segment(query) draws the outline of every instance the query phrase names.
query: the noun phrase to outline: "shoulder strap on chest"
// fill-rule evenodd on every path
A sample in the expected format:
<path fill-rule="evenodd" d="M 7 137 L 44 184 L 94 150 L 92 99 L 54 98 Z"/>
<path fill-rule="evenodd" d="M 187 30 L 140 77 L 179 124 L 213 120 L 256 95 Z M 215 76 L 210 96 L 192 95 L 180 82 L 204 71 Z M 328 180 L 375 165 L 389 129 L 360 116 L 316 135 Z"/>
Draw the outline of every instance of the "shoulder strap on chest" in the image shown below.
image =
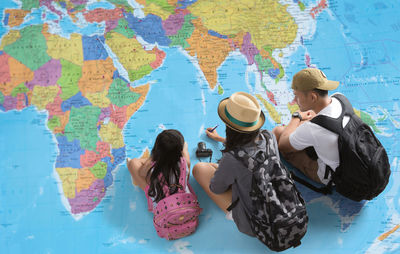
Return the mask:
<path fill-rule="evenodd" d="M 273 156 L 273 155 L 277 156 L 278 160 L 280 160 L 278 145 L 276 138 L 274 134 L 267 130 L 262 130 L 262 134 L 266 140 L 266 152 L 269 156 Z"/>
<path fill-rule="evenodd" d="M 187 165 L 186 161 L 184 157 L 180 157 L 180 172 L 179 181 L 176 185 L 177 189 L 178 187 L 178 192 L 185 192 L 186 188 L 188 184 L 188 177 L 186 177 L 187 173 L 186 171 Z M 150 185 L 146 185 L 144 193 L 145 192 L 147 200 L 148 206 L 148 210 L 152 212 L 153 210 L 153 202 L 148 194 L 149 186 Z M 163 189 L 165 196 L 165 197 L 169 196 L 169 189 L 174 186 L 165 186 L 164 185 Z M 189 184 L 189 188 L 191 192 L 193 192 L 190 186 Z M 154 167 L 154 162 L 153 165 Z"/>
<path fill-rule="evenodd" d="M 170 191 L 176 188 L 178 193 L 184 193 L 186 189 L 187 181 L 187 179 L 186 174 L 187 176 L 186 168 L 187 166 L 186 161 L 184 157 L 181 157 L 180 160 L 180 173 L 178 181 L 178 183 L 170 185 L 171 186 L 164 186 L 164 190 L 165 196 L 169 196 L 170 195 Z"/>
<path fill-rule="evenodd" d="M 277 142 L 275 137 L 270 131 L 266 130 L 262 130 L 260 134 L 264 137 L 266 144 L 264 149 L 257 149 L 254 154 L 250 155 L 242 148 L 237 148 L 229 152 L 239 161 L 246 167 L 251 171 L 258 167 L 262 164 L 269 158 L 275 157 L 276 159 L 280 160 Z"/>
<path fill-rule="evenodd" d="M 331 97 L 338 99 L 342 107 L 342 111 L 340 116 L 338 118 L 334 118 L 327 116 L 323 115 L 319 115 L 315 117 L 311 120 L 311 122 L 316 124 L 335 133 L 340 135 L 343 131 L 343 127 L 342 124 L 344 116 L 349 116 L 350 118 L 355 114 L 352 106 L 348 99 L 343 95 L 341 94 L 336 94 Z"/>

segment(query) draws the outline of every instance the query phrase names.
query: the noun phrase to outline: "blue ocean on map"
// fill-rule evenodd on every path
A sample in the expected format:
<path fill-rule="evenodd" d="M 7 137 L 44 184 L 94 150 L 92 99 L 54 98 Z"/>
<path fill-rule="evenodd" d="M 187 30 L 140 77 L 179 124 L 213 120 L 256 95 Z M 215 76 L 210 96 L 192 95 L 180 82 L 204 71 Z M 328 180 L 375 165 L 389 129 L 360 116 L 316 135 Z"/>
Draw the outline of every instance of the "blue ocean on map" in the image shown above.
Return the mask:
<path fill-rule="evenodd" d="M 97 8 L 109 9 L 113 9 L 114 7 L 114 5 L 108 2 L 93 2 L 95 3 L 88 4 L 87 7 L 88 10 L 93 10 Z"/>

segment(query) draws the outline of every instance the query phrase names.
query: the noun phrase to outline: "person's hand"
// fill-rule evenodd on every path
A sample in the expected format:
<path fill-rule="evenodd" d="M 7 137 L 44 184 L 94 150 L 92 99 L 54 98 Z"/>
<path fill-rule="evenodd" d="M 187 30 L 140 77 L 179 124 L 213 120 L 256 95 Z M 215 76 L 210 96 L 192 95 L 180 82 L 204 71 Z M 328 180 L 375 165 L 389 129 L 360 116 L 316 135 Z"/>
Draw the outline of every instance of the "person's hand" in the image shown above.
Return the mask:
<path fill-rule="evenodd" d="M 303 121 L 307 121 L 310 120 L 315 117 L 316 113 L 312 110 L 309 110 L 307 111 L 302 112 L 300 110 L 299 112 L 301 116 Z"/>
<path fill-rule="evenodd" d="M 205 132 L 206 132 L 206 135 L 210 138 L 214 140 L 219 141 L 216 139 L 219 139 L 217 138 L 221 136 L 216 132 L 218 131 L 214 130 L 212 131 L 213 128 L 209 127 L 210 128 L 207 128 Z"/>
<path fill-rule="evenodd" d="M 210 130 L 214 129 L 210 127 L 205 130 L 207 131 L 205 131 L 207 136 L 212 139 L 219 142 L 223 142 L 226 140 L 220 136 L 215 129 L 212 131 Z"/>

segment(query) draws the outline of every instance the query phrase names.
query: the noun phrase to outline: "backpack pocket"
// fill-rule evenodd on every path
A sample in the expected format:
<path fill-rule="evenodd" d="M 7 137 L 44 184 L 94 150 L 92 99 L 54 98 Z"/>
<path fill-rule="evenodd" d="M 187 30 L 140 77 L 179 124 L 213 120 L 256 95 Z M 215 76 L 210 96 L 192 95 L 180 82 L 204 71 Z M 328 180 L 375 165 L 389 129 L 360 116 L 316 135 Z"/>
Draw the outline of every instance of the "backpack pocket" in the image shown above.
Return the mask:
<path fill-rule="evenodd" d="M 158 235 L 169 240 L 178 239 L 191 234 L 196 230 L 198 223 L 198 217 L 202 210 L 199 206 L 196 196 L 190 193 L 177 193 L 163 199 L 158 203 L 154 213 L 153 223 Z"/>
<path fill-rule="evenodd" d="M 270 199 L 267 203 L 269 204 L 269 210 L 270 214 L 286 216 L 289 214 L 296 212 L 299 206 L 305 206 L 305 203 L 296 187 L 295 186 L 293 181 L 287 177 L 280 178 L 282 179 L 277 178 L 273 179 L 268 185 L 270 190 L 266 193 L 272 193 L 269 195 Z"/>
<path fill-rule="evenodd" d="M 185 237 L 194 233 L 198 225 L 199 221 L 198 222 L 198 217 L 195 218 L 186 222 L 182 224 L 169 224 L 168 226 L 164 227 L 163 227 L 159 225 L 154 222 L 154 226 L 155 226 L 157 233 L 159 237 L 164 238 L 168 240 L 174 240 L 179 239 Z"/>
<path fill-rule="evenodd" d="M 260 150 L 264 156 L 253 156 L 260 154 L 257 150 L 250 156 L 246 151 L 238 149 L 230 152 L 252 172 L 251 190 L 249 194 L 252 206 L 249 215 L 250 225 L 255 236 L 270 249 L 276 251 L 281 251 L 300 245 L 300 239 L 306 234 L 307 228 L 308 218 L 304 200 L 294 184 L 289 172 L 285 166 L 280 160 L 276 141 L 273 135 L 266 131 L 262 131 L 267 141 L 266 149 Z M 264 157 L 264 161 L 259 159 Z"/>
<path fill-rule="evenodd" d="M 363 199 L 371 200 L 382 192 L 386 186 L 388 182 L 390 174 L 390 166 L 387 154 L 384 148 L 368 126 L 363 124 L 358 127 L 356 135 L 357 137 L 356 141 L 354 145 L 356 154 L 352 157 L 346 159 L 346 165 L 351 166 L 342 170 L 345 180 L 341 179 L 344 184 L 345 182 L 345 187 L 337 186 L 341 189 L 348 189 L 348 194 L 346 196 L 356 201 L 359 201 Z M 354 160 L 357 157 L 359 161 Z M 353 152 L 351 148 L 349 152 Z M 351 188 L 353 191 L 350 192 Z M 352 170 L 351 172 L 347 170 Z"/>
<path fill-rule="evenodd" d="M 298 246 L 302 237 L 306 234 L 308 219 L 305 203 L 294 184 L 292 179 L 285 174 L 281 174 L 280 176 L 272 179 L 267 183 L 259 187 L 265 187 L 256 193 L 264 193 L 265 200 L 261 202 L 253 202 L 253 209 L 256 211 L 252 213 L 250 221 L 253 231 L 257 238 L 274 251 L 281 251 L 289 248 Z"/>
<path fill-rule="evenodd" d="M 390 174 L 391 173 L 389 160 L 387 154 L 385 150 L 381 145 L 376 151 L 373 157 L 370 168 L 370 172 L 371 178 L 370 176 L 371 181 L 370 186 L 373 187 L 376 195 L 380 194 L 385 188 L 388 183 Z"/>
<path fill-rule="evenodd" d="M 295 247 L 301 244 L 301 240 L 307 231 L 308 216 L 305 207 L 301 207 L 289 217 L 283 219 L 275 222 L 272 225 L 272 232 L 275 237 L 275 241 L 274 244 L 277 251 L 286 249 L 286 246 L 290 246 Z"/>
<path fill-rule="evenodd" d="M 272 250 L 275 251 L 282 251 L 292 247 L 295 247 L 301 244 L 301 240 L 307 231 L 308 218 L 307 213 L 305 207 L 303 207 L 297 211 L 290 216 L 291 217 L 282 218 L 273 223 L 266 223 L 266 219 L 261 219 L 253 216 L 250 221 L 253 231 L 257 238 Z"/>
<path fill-rule="evenodd" d="M 357 137 L 355 145 L 355 149 L 357 154 L 360 159 L 360 163 L 362 163 L 365 168 L 372 163 L 373 157 L 371 155 L 375 154 L 377 149 L 381 146 L 379 142 L 372 132 L 370 128 L 365 124 L 361 124 L 363 125 L 359 126 L 355 134 L 352 134 Z"/>

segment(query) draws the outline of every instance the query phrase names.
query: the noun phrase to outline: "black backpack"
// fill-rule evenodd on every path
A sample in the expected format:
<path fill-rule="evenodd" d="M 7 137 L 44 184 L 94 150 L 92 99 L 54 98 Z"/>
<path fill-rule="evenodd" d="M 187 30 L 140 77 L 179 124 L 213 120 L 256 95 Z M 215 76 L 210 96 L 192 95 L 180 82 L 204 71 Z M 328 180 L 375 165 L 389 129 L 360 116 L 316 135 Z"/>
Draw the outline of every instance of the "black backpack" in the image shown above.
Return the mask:
<path fill-rule="evenodd" d="M 257 149 L 251 157 L 246 151 L 237 149 L 230 152 L 252 172 L 252 179 L 250 195 L 252 202 L 252 208 L 246 208 L 246 212 L 253 232 L 259 240 L 272 250 L 277 251 L 282 251 L 292 247 L 296 247 L 301 244 L 300 240 L 306 234 L 308 221 L 308 217 L 304 201 L 291 178 L 290 173 L 280 160 L 277 143 L 274 135 L 264 129 L 261 134 L 265 137 L 267 146 L 266 151 Z M 231 210 L 238 200 L 236 200 L 227 210 Z"/>
<path fill-rule="evenodd" d="M 313 189 L 324 194 L 331 193 L 332 185 L 334 184 L 337 192 L 354 201 L 371 200 L 383 191 L 388 183 L 391 171 L 387 154 L 383 146 L 375 136 L 370 127 L 361 120 L 355 113 L 351 104 L 347 98 L 341 94 L 336 94 L 332 96 L 339 100 L 342 106 L 342 112 L 339 118 L 332 118 L 327 116 L 321 115 L 315 117 L 310 121 L 339 135 L 338 144 L 340 163 L 334 172 L 328 167 L 332 174 L 332 178 L 326 187 Z M 345 127 L 341 127 L 344 116 L 349 116 L 349 121 Z"/>

